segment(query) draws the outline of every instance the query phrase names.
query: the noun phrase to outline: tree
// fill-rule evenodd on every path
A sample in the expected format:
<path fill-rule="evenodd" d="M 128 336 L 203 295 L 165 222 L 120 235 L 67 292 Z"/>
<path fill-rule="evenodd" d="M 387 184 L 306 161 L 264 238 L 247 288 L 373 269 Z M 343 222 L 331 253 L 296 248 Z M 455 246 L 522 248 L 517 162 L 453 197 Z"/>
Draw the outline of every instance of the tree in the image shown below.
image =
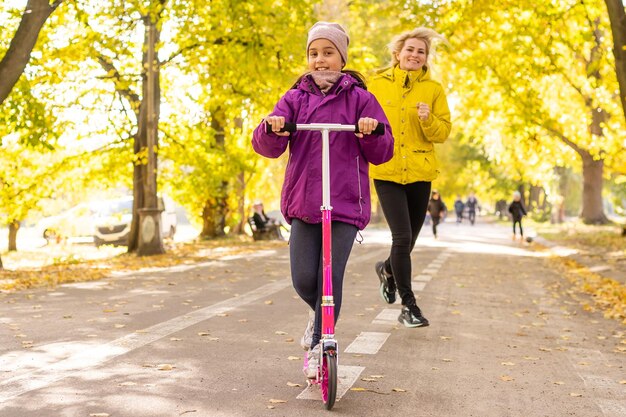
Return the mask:
<path fill-rule="evenodd" d="M 626 120 L 626 13 L 623 0 L 605 0 L 606 5 L 610 22 L 611 29 L 613 37 L 613 53 L 615 61 L 615 70 L 619 87 L 620 95 L 620 99 L 625 120 Z"/>

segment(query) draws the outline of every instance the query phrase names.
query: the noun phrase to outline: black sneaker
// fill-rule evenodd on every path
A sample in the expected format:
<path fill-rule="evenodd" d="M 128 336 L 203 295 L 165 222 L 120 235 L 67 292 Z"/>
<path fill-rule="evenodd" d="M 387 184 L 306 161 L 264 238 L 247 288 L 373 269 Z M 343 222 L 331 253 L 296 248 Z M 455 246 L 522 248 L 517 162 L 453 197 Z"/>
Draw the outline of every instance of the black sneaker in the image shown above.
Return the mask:
<path fill-rule="evenodd" d="M 406 327 L 412 328 L 419 327 L 424 327 L 429 326 L 428 320 L 424 317 L 422 315 L 421 311 L 417 305 L 410 305 L 408 306 L 403 306 L 401 313 L 398 318 L 398 321 Z"/>
<path fill-rule="evenodd" d="M 380 294 L 384 301 L 389 304 L 393 304 L 396 300 L 396 288 L 395 281 L 392 275 L 386 272 L 384 266 L 384 262 L 376 262 L 375 269 L 380 281 Z"/>

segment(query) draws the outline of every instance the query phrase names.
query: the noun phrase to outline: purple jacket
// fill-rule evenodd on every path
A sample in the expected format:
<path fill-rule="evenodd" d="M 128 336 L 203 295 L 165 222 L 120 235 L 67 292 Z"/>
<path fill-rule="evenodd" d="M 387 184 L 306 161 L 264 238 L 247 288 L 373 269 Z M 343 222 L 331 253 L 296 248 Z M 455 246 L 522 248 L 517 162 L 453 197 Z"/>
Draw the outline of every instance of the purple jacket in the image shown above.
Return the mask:
<path fill-rule="evenodd" d="M 361 117 L 372 117 L 385 125 L 385 134 L 381 136 L 367 135 L 360 139 L 351 132 L 330 132 L 330 172 L 332 219 L 355 225 L 361 230 L 369 223 L 371 211 L 369 172 L 369 163 L 377 165 L 390 160 L 393 155 L 393 139 L 390 126 L 383 110 L 373 95 L 359 86 L 357 80 L 349 74 L 344 74 L 326 95 L 321 92 L 310 76 L 303 76 L 297 86 L 286 93 L 276 105 L 272 114 L 285 117 L 286 122 L 299 123 L 329 123 L 356 124 Z M 266 134 L 263 123 L 254 130 L 252 144 L 255 151 L 265 157 L 278 158 L 289 147 L 289 157 L 281 197 L 281 211 L 288 223 L 296 217 L 307 223 L 321 223 L 322 188 L 321 169 L 321 131 L 300 131 L 284 137 L 272 133 Z"/>

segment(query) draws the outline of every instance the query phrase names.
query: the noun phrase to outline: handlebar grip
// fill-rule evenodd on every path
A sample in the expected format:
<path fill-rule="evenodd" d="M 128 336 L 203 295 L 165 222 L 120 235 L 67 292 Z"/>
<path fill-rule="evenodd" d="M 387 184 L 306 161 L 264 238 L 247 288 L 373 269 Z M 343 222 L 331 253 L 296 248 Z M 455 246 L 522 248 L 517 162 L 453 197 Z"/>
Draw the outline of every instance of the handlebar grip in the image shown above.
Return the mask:
<path fill-rule="evenodd" d="M 284 127 L 278 132 L 296 132 L 297 128 L 295 127 L 298 126 L 294 123 L 285 123 Z M 265 132 L 268 133 L 273 133 L 271 124 L 267 123 L 265 123 Z"/>
<path fill-rule="evenodd" d="M 381 123 L 379 123 L 376 127 L 371 133 L 371 135 L 384 135 L 385 131 L 385 125 Z M 355 133 L 360 133 L 358 126 L 359 125 L 355 125 Z"/>

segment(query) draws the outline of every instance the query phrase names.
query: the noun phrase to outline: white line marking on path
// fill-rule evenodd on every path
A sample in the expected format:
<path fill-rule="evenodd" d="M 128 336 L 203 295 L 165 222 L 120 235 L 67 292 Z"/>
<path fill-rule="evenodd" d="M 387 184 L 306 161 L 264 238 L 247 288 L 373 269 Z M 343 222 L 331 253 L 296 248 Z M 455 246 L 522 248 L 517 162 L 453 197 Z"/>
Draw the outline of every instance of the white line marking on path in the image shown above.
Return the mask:
<path fill-rule="evenodd" d="M 389 337 L 391 333 L 369 332 L 361 332 L 359 336 L 345 349 L 344 353 L 369 354 L 376 354 Z"/>
<path fill-rule="evenodd" d="M 388 324 L 395 325 L 398 317 L 400 313 L 400 310 L 394 309 L 383 309 L 372 322 L 372 324 Z"/>
<path fill-rule="evenodd" d="M 426 285 L 427 285 L 427 282 L 421 281 L 413 281 L 412 284 L 412 290 L 415 291 L 422 291 L 424 290 Z"/>
<path fill-rule="evenodd" d="M 422 281 L 427 282 L 432 280 L 432 275 L 422 274 L 420 274 L 416 276 L 415 275 L 414 280 L 418 281 Z"/>
<path fill-rule="evenodd" d="M 132 333 L 105 344 L 88 348 L 66 359 L 30 372 L 9 379 L 0 383 L 0 404 L 27 392 L 42 388 L 80 371 L 97 366 L 107 361 L 203 321 L 266 297 L 291 286 L 291 279 L 282 279 L 282 280 L 269 283 L 247 293 L 204 308 L 190 312 L 144 329 L 139 333 Z"/>
<path fill-rule="evenodd" d="M 341 399 L 345 394 L 354 384 L 362 372 L 366 368 L 359 366 L 348 366 L 340 365 L 338 368 L 338 384 L 336 396 L 337 400 Z M 296 397 L 297 399 L 314 400 L 321 400 L 321 395 L 319 385 L 311 385 L 305 389 Z"/>

